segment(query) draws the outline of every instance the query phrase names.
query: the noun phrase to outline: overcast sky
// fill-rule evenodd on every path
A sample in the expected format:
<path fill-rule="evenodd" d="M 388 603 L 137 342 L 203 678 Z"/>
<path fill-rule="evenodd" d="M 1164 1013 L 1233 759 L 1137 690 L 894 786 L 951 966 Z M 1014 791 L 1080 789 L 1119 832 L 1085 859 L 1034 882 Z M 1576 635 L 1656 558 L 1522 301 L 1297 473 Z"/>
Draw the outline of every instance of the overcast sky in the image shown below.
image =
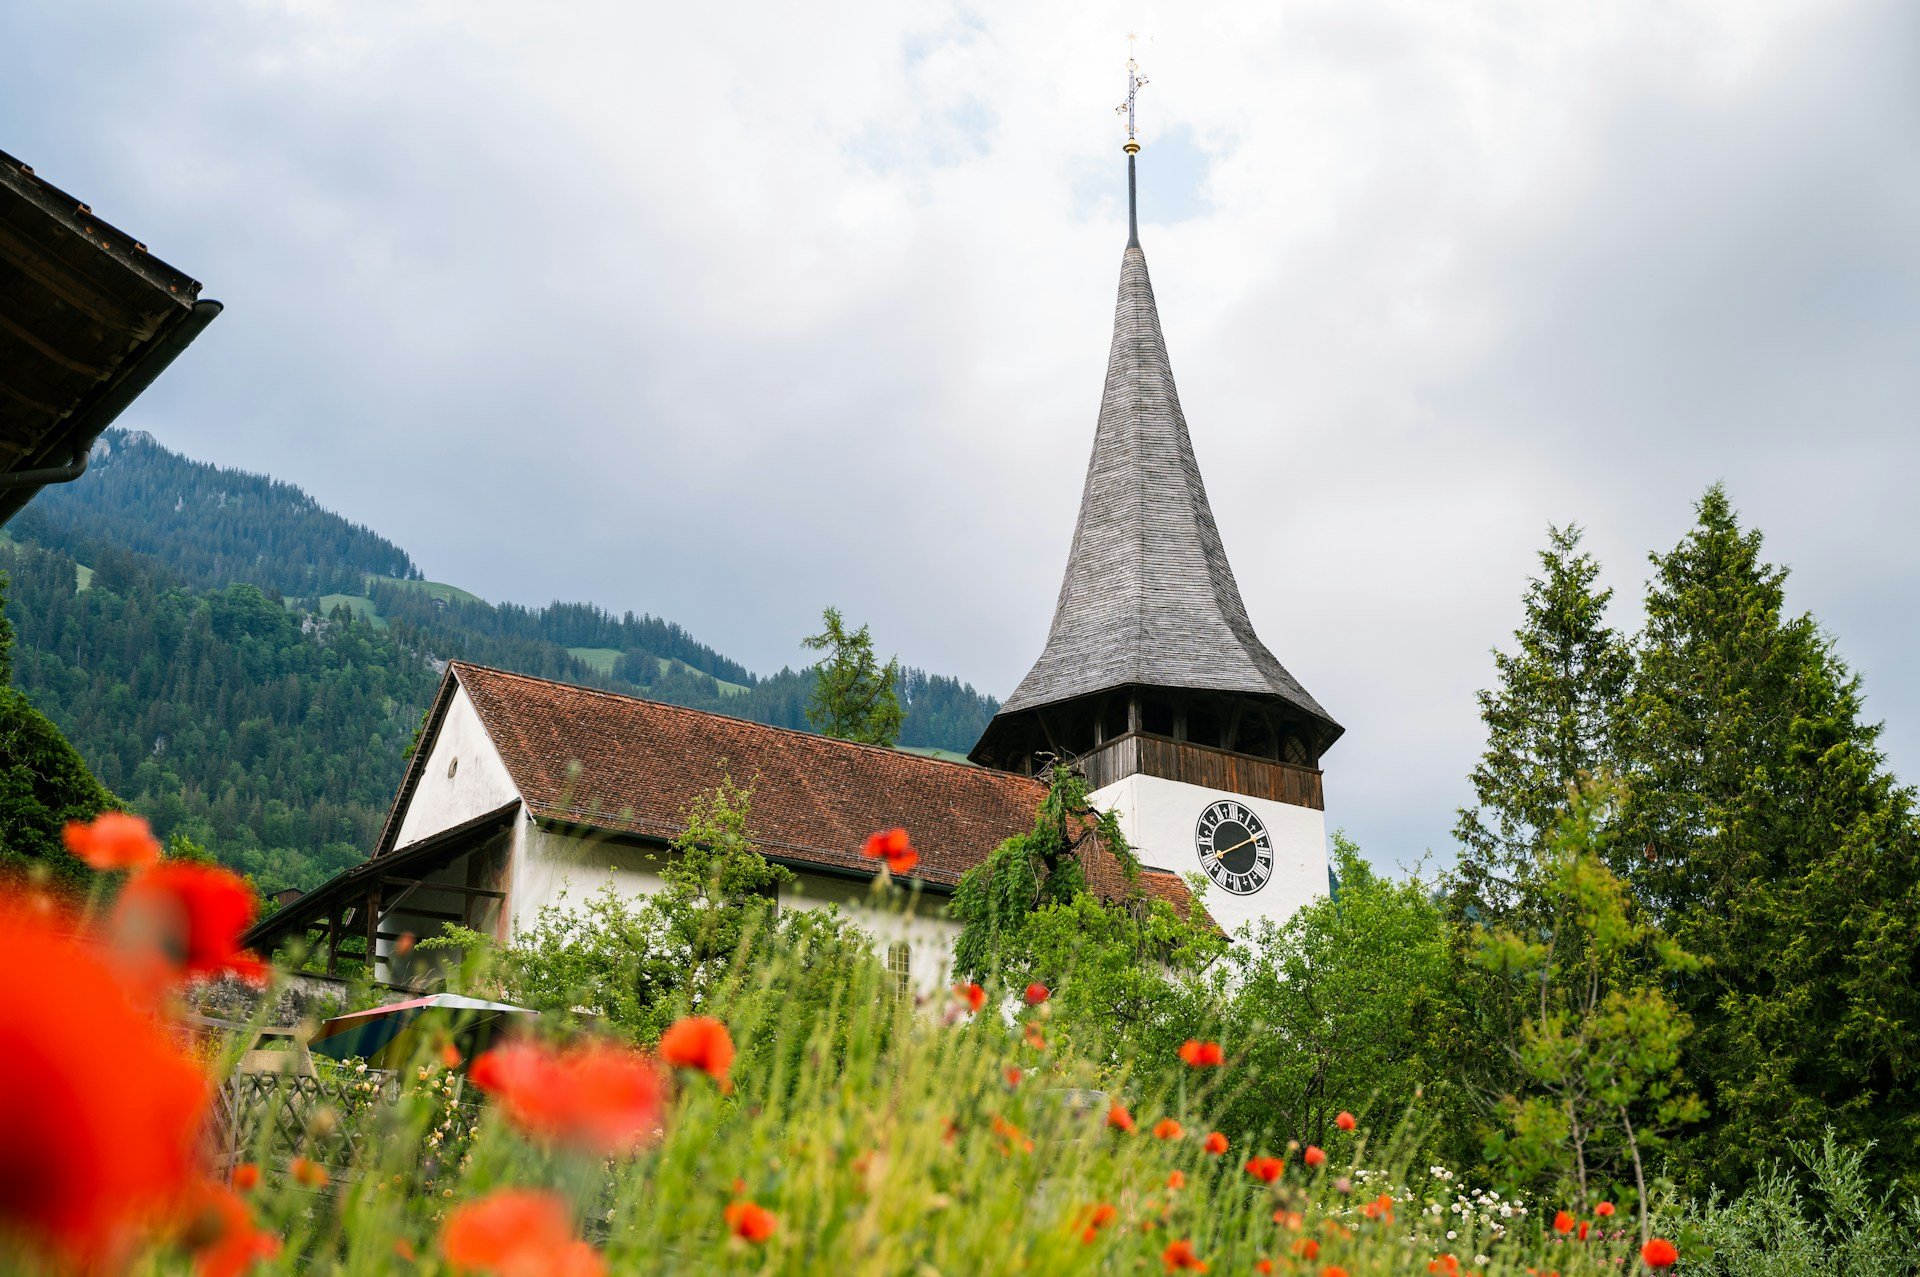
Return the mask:
<path fill-rule="evenodd" d="M 1142 34 L 1142 233 L 1181 394 L 1226 547 L 1262 637 L 1349 732 L 1326 758 L 1329 816 L 1383 865 L 1442 857 L 1481 735 L 1475 708 L 1549 520 L 1583 522 L 1632 627 L 1650 550 L 1670 548 L 1716 478 L 1792 572 L 1790 604 L 1816 613 L 1858 670 L 1901 775 L 1920 780 L 1920 7 L 1907 0 L 1654 0 L 1593 4 L 1377 2 L 636 5 L 622 2 L 62 3 L 0 5 L 0 144 L 201 281 L 229 310 L 123 421 L 193 456 L 281 476 L 406 547 L 430 577 L 526 604 L 573 598 L 665 616 L 760 670 L 792 662 L 824 603 L 871 624 L 882 649 L 1004 697 L 1040 650 L 1067 550 L 1100 391 L 1126 222 L 1119 121 L 1128 31 Z"/>

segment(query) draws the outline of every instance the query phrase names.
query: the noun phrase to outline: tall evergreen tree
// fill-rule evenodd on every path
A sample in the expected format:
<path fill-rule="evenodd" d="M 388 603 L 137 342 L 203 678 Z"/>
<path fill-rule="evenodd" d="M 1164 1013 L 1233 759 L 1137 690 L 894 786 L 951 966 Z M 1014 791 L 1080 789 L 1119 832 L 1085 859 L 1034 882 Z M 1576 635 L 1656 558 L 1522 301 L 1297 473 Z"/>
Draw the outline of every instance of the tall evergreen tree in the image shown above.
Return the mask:
<path fill-rule="evenodd" d="M 1878 747 L 1879 726 L 1861 721 L 1861 686 L 1810 616 L 1784 613 L 1784 570 L 1762 561 L 1760 533 L 1742 529 L 1724 491 L 1716 485 L 1698 502 L 1698 524 L 1669 555 L 1655 556 L 1640 663 L 1623 723 L 1630 784 L 1621 868 L 1678 943 L 1704 961 L 1701 970 L 1678 981 L 1678 1001 L 1698 1026 L 1684 1065 L 1714 1113 L 1705 1133 L 1689 1140 L 1685 1158 L 1696 1181 L 1742 1184 L 1792 1140 L 1813 1140 L 1831 1123 L 1850 1142 L 1877 1141 L 1886 1172 L 1920 1184 L 1920 867 L 1911 791 L 1896 785 Z"/>
<path fill-rule="evenodd" d="M 814 670 L 816 681 L 806 717 L 824 735 L 871 744 L 893 746 L 899 737 L 904 717 L 896 689 L 900 682 L 899 660 L 891 660 L 882 668 L 876 659 L 868 626 L 850 632 L 837 608 L 827 607 L 823 614 L 823 632 L 804 639 L 807 649 L 826 653 Z"/>
<path fill-rule="evenodd" d="M 1613 767 L 1616 760 L 1614 722 L 1633 669 L 1628 645 L 1605 621 L 1612 590 L 1595 588 L 1600 565 L 1582 548 L 1580 527 L 1548 528 L 1548 544 L 1539 554 L 1541 573 L 1529 581 L 1515 651 L 1493 653 L 1500 684 L 1478 695 L 1488 746 L 1471 774 L 1476 803 L 1460 812 L 1455 832 L 1462 848 L 1456 873 L 1455 900 L 1485 919 L 1505 918 L 1524 901 L 1546 839 L 1568 809 L 1571 789 L 1581 776 Z"/>

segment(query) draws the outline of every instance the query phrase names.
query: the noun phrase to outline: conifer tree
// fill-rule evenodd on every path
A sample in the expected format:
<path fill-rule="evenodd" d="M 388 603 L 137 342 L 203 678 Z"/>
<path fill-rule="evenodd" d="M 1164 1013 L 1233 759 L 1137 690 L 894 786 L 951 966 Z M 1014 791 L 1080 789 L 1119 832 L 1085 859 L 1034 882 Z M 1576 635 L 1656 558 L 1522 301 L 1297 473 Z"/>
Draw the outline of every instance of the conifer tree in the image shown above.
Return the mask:
<path fill-rule="evenodd" d="M 1628 646 L 1604 620 L 1612 590 L 1595 588 L 1600 565 L 1580 547 L 1580 527 L 1548 528 L 1548 545 L 1539 554 L 1542 573 L 1529 581 L 1514 653 L 1493 653 L 1500 685 L 1477 696 L 1488 733 L 1487 747 L 1471 775 L 1477 803 L 1460 812 L 1455 834 L 1462 846 L 1455 885 L 1456 907 L 1470 906 L 1483 919 L 1504 918 L 1525 901 L 1544 841 L 1568 809 L 1571 788 L 1582 777 L 1614 766 L 1616 751 L 1613 724 L 1633 670 Z"/>
<path fill-rule="evenodd" d="M 816 682 L 806 718 L 826 736 L 891 747 L 898 739 L 905 716 L 895 691 L 901 674 L 897 658 L 880 667 L 867 625 L 855 631 L 848 630 L 837 608 L 827 607 L 823 614 L 823 632 L 803 640 L 807 649 L 826 653 L 814 670 Z"/>
<path fill-rule="evenodd" d="M 1810 616 L 1784 613 L 1784 570 L 1762 561 L 1760 533 L 1744 530 L 1717 484 L 1698 503 L 1698 523 L 1673 552 L 1655 558 L 1641 656 L 1623 727 L 1628 758 L 1627 850 L 1618 863 L 1675 941 L 1704 961 L 1701 970 L 1678 981 L 1678 1001 L 1698 1027 L 1683 1067 L 1702 1089 L 1714 1119 L 1688 1150 L 1695 1182 L 1744 1183 L 1790 1140 L 1815 1140 L 1829 1123 L 1849 1142 L 1876 1141 L 1889 1171 L 1920 1183 L 1920 918 L 1913 794 L 1894 783 L 1878 747 L 1879 726 L 1861 721 L 1861 687 Z"/>

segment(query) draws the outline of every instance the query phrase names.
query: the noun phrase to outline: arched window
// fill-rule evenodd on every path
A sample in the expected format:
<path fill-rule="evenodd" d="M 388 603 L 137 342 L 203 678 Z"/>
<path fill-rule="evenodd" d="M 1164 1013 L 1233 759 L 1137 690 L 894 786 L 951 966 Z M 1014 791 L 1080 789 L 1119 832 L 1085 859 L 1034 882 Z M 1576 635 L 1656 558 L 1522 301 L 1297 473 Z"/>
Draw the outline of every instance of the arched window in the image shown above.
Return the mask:
<path fill-rule="evenodd" d="M 911 945 L 904 941 L 897 941 L 888 946 L 886 957 L 886 969 L 895 982 L 897 992 L 903 995 L 907 994 L 911 987 Z"/>

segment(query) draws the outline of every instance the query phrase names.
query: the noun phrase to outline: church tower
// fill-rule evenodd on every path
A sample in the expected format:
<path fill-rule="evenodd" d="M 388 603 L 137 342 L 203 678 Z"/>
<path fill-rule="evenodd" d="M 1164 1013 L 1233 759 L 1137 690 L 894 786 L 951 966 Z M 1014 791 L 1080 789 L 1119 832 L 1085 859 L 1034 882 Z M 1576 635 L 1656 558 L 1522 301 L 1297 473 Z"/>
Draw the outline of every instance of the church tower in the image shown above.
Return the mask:
<path fill-rule="evenodd" d="M 1110 356 L 1079 516 L 1046 647 L 970 752 L 977 764 L 1032 774 L 1049 758 L 1076 761 L 1089 779 L 1095 805 L 1115 812 L 1142 862 L 1179 873 L 1201 872 L 1210 880 L 1206 908 L 1228 932 L 1257 917 L 1283 920 L 1329 887 L 1320 757 L 1344 731 L 1259 640 L 1246 612 L 1211 512 L 1178 398 L 1137 228 L 1134 136 L 1129 109 L 1129 238 L 1123 256 Z M 1130 62 L 1129 108 L 1139 81 Z"/>

